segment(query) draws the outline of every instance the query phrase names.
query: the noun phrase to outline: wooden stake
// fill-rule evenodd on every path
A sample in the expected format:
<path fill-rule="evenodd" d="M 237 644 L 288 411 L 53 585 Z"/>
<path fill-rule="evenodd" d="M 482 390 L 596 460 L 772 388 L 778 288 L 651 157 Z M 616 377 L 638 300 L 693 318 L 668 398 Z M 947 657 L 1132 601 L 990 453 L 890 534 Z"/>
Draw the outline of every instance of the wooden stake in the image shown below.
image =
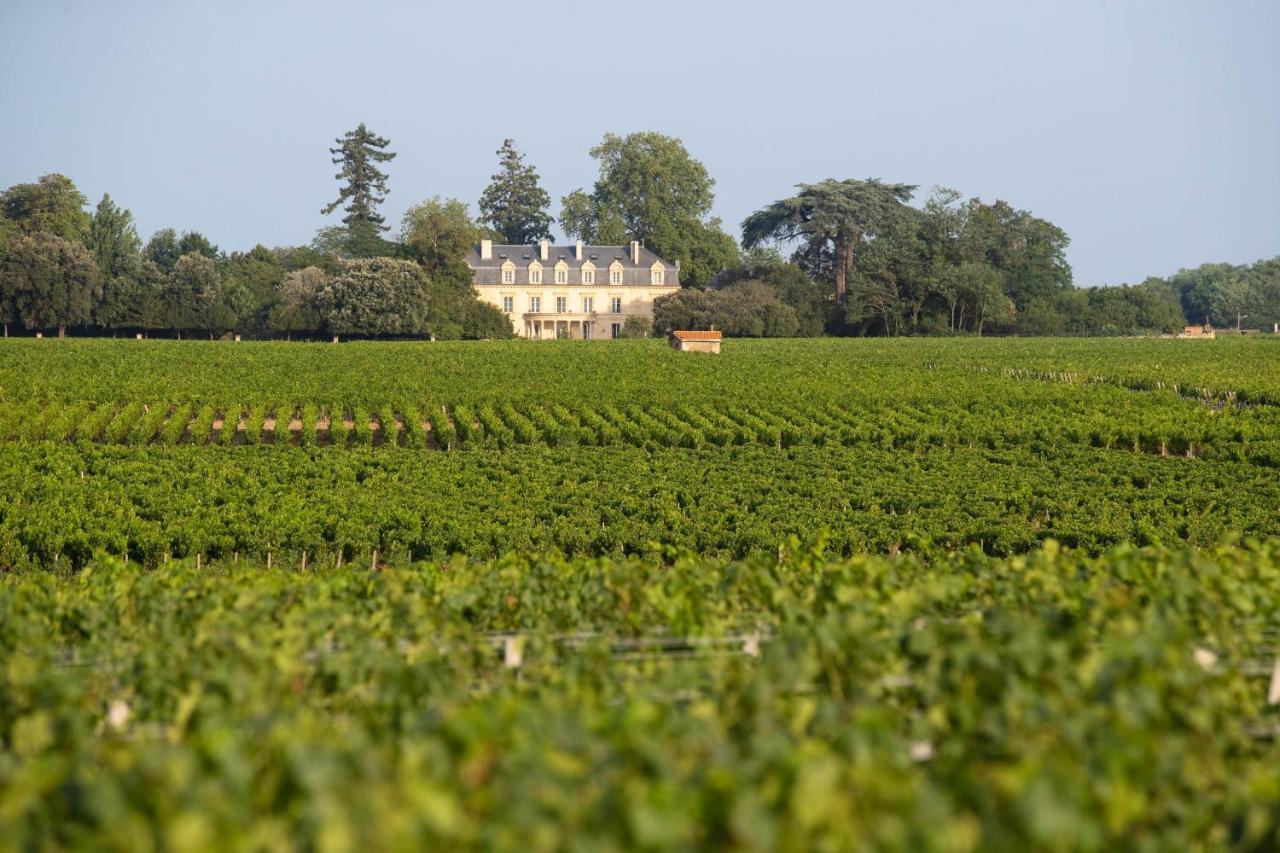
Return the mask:
<path fill-rule="evenodd" d="M 268 551 L 267 556 L 266 562 L 266 566 L 267 570 L 270 570 L 272 566 L 272 555 L 270 551 Z"/>
<path fill-rule="evenodd" d="M 1268 692 L 1267 699 L 1268 704 L 1273 706 L 1280 703 L 1280 657 L 1278 657 L 1274 663 L 1273 670 Z"/>
<path fill-rule="evenodd" d="M 371 571 L 375 573 L 378 569 L 378 553 L 375 548 L 372 553 L 371 564 Z"/>
<path fill-rule="evenodd" d="M 521 638 L 513 636 L 508 636 L 503 638 L 503 653 L 504 665 L 508 668 L 518 668 L 522 666 L 523 656 L 523 644 Z"/>
<path fill-rule="evenodd" d="M 307 552 L 304 550 L 301 557 L 301 570 L 305 572 L 307 567 Z"/>

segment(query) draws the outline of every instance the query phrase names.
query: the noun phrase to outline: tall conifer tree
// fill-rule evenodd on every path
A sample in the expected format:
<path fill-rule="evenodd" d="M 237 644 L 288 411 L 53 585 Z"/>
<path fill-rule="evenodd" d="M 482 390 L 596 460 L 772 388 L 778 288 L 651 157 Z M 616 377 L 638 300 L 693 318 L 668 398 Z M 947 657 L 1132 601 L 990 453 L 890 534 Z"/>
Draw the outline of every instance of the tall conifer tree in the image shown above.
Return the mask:
<path fill-rule="evenodd" d="M 550 226 L 554 218 L 548 213 L 551 197 L 540 187 L 536 168 L 523 163 L 523 156 L 516 148 L 512 139 L 505 139 L 497 153 L 500 159 L 500 167 L 483 193 L 479 203 L 481 221 L 495 229 L 505 243 L 527 245 L 551 236 Z"/>
<path fill-rule="evenodd" d="M 387 175 L 377 165 L 392 160 L 397 154 L 385 150 L 390 141 L 373 133 L 361 122 L 358 128 L 337 139 L 338 147 L 330 149 L 334 163 L 342 167 L 334 177 L 343 183 L 338 199 L 321 210 L 326 215 L 341 207 L 347 212 L 342 221 L 353 232 L 367 230 L 376 233 L 387 229 L 383 216 L 377 212 L 377 207 L 383 202 L 388 191 L 386 184 Z"/>

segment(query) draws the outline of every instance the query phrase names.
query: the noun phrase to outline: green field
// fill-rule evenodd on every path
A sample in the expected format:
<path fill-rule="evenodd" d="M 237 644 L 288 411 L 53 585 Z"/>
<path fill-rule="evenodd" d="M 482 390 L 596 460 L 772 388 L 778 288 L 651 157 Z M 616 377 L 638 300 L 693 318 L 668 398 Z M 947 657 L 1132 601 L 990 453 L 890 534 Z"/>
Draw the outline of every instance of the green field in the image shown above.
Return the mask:
<path fill-rule="evenodd" d="M 796 849 L 1267 848 L 1280 844 L 1279 712 L 1267 703 L 1280 577 L 1280 340 L 728 340 L 720 356 L 677 354 L 657 341 L 344 344 L 11 340 L 0 349 L 0 849 L 708 848 Z"/>

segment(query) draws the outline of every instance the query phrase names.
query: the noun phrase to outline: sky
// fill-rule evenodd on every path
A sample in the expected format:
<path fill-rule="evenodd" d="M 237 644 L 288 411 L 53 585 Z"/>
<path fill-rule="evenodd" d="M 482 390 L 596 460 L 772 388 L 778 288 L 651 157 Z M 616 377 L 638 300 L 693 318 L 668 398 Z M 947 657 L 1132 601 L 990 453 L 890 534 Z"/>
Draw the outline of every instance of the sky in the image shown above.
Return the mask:
<path fill-rule="evenodd" d="M 340 219 L 318 212 L 338 195 L 328 151 L 335 137 L 363 122 L 393 142 L 385 216 L 394 225 L 409 205 L 439 194 L 475 203 L 497 166 L 496 148 L 510 136 L 538 170 L 558 216 L 560 196 L 593 183 L 598 170 L 588 151 L 606 134 L 651 130 L 679 137 L 716 180 L 715 214 L 736 237 L 743 217 L 809 181 L 872 177 L 920 185 L 916 204 L 937 184 L 989 201 L 1001 199 L 1060 225 L 1072 239 L 1067 253 L 1080 286 L 1132 282 L 1209 262 L 1244 263 L 1280 255 L 1280 7 L 1278 0 L 1129 0 L 905 2 L 650 0 L 646 2 L 381 2 L 0 0 L 0 187 L 61 171 L 95 203 L 105 191 L 133 212 L 144 239 L 160 227 L 200 230 L 226 251 L 309 242 L 317 229 Z"/>

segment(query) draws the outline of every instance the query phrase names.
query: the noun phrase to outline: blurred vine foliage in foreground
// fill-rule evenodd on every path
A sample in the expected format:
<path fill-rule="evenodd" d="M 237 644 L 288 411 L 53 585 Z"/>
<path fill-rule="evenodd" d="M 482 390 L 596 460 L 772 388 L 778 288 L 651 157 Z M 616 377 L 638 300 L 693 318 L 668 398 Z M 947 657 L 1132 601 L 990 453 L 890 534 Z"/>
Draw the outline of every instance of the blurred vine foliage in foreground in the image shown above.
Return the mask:
<path fill-rule="evenodd" d="M 1226 546 L 1208 551 L 1118 548 L 1093 558 L 1050 542 L 1027 556 L 997 559 L 972 551 L 940 558 L 824 558 L 822 541 L 803 547 L 793 539 L 774 556 L 733 562 L 670 552 L 664 560 L 514 557 L 384 569 L 298 571 L 243 564 L 199 570 L 186 560 L 150 572 L 104 560 L 71 577 L 38 570 L 0 575 L 0 838 L 8 849 L 91 848 L 101 850 L 513 848 L 533 850 L 734 847 L 746 849 L 1111 849 L 1266 848 L 1280 843 L 1280 751 L 1273 737 L 1280 716 L 1265 704 L 1272 638 L 1267 620 L 1280 608 L 1280 542 Z"/>

